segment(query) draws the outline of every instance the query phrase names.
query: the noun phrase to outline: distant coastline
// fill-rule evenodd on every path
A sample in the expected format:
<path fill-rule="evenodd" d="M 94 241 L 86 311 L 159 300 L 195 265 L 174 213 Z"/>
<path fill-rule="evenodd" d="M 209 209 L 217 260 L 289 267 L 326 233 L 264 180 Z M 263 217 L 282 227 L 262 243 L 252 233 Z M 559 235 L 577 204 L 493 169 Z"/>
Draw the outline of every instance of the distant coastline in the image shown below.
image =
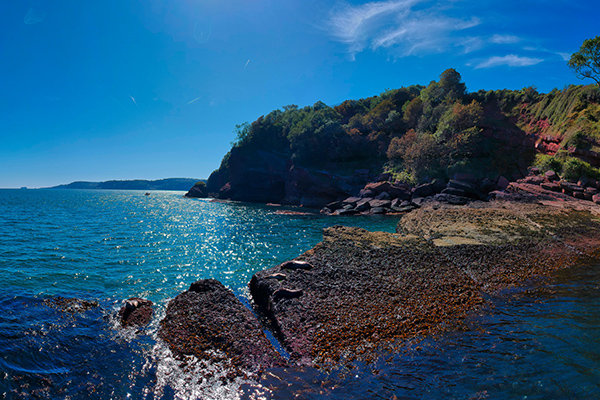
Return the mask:
<path fill-rule="evenodd" d="M 167 179 L 153 180 L 114 180 L 99 182 L 78 181 L 66 184 L 45 188 L 43 189 L 98 189 L 121 190 L 164 190 L 187 191 L 199 181 L 206 181 L 201 179 L 185 178 L 165 178 Z"/>

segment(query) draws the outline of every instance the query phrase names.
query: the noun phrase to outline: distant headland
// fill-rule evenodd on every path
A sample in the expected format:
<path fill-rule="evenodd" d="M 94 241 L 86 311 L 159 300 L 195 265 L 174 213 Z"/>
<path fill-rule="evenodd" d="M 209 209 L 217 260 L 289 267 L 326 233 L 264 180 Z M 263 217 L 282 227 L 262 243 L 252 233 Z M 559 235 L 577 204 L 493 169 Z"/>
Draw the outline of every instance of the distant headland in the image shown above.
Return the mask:
<path fill-rule="evenodd" d="M 205 180 L 189 178 L 165 178 L 167 179 L 153 180 L 114 180 L 99 182 L 78 181 L 70 183 L 47 188 L 44 189 L 103 189 L 126 190 L 162 190 L 187 191 L 199 181 L 205 181 Z"/>

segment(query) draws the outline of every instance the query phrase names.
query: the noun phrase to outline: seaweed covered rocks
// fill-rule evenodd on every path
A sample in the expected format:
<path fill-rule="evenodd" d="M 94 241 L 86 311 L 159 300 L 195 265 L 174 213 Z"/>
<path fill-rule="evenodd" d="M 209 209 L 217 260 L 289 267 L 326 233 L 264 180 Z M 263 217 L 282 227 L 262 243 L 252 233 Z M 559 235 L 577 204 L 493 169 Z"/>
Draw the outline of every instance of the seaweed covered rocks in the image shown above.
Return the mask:
<path fill-rule="evenodd" d="M 141 327 L 147 325 L 151 320 L 153 313 L 153 302 L 149 300 L 135 297 L 126 300 L 119 312 L 120 321 L 122 327 L 134 327 L 132 326 Z"/>
<path fill-rule="evenodd" d="M 323 241 L 294 261 L 255 274 L 250 283 L 250 291 L 257 307 L 270 321 L 273 329 L 290 354 L 292 362 L 305 365 L 335 362 L 341 359 L 370 358 L 397 341 L 440 332 L 460 323 L 468 313 L 484 302 L 485 295 L 519 284 L 533 277 L 547 276 L 556 269 L 569 266 L 581 255 L 596 255 L 600 245 L 600 208 L 589 202 L 583 210 L 580 203 L 554 202 L 543 200 L 543 204 L 494 201 L 474 203 L 469 208 L 445 204 L 426 205 L 402 218 L 396 234 L 369 231 L 338 226 L 325 229 Z M 304 266 L 293 269 L 289 265 Z"/>
<path fill-rule="evenodd" d="M 250 310 L 237 299 L 232 291 L 216 280 L 208 279 L 192 283 L 189 290 L 180 294 L 169 302 L 165 317 L 160 324 L 159 335 L 167 343 L 174 354 L 180 357 L 191 355 L 203 360 L 209 360 L 215 364 L 220 364 L 229 371 L 229 377 L 260 373 L 263 369 L 284 365 L 285 361 L 274 349 L 264 333 L 261 326 Z"/>

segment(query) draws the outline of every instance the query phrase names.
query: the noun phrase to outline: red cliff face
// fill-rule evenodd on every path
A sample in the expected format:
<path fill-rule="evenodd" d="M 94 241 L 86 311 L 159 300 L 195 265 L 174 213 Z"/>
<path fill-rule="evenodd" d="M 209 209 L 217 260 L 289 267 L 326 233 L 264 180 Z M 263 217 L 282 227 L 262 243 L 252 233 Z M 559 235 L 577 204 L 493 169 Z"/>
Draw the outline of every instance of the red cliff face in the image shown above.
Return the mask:
<path fill-rule="evenodd" d="M 368 180 L 366 176 L 360 174 L 345 176 L 326 171 L 302 167 L 295 165 L 288 155 L 270 151 L 254 150 L 233 148 L 226 165 L 222 165 L 220 169 L 212 174 L 208 182 L 208 189 L 216 198 L 250 202 L 269 203 L 279 203 L 319 208 L 331 202 L 345 198 L 359 191 Z"/>

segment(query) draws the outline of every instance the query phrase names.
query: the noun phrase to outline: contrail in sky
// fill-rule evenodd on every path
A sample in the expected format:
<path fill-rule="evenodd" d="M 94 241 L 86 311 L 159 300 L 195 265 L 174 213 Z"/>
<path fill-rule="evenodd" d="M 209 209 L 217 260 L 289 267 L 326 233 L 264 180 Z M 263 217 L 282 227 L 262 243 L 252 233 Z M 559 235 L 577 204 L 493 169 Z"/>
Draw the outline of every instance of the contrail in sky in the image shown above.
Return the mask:
<path fill-rule="evenodd" d="M 248 65 L 250 61 L 250 58 L 246 63 L 243 69 L 244 71 Z"/>
<path fill-rule="evenodd" d="M 203 96 L 200 96 L 192 100 L 185 104 L 187 105 L 191 104 L 195 102 L 201 98 Z"/>
<path fill-rule="evenodd" d="M 137 107 L 139 107 L 136 101 L 133 96 L 129 95 L 129 96 L 133 102 Z"/>

